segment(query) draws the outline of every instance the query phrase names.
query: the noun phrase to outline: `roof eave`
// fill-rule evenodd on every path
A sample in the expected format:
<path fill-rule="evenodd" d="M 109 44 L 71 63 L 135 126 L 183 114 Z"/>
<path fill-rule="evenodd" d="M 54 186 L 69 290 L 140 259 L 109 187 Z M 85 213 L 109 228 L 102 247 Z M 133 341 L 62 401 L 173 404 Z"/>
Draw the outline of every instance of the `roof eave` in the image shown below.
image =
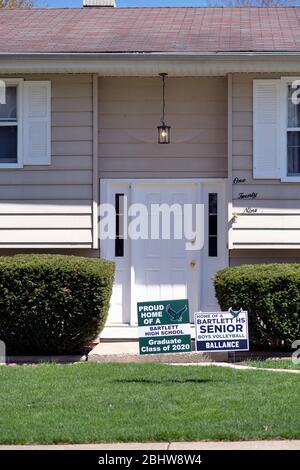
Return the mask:
<path fill-rule="evenodd" d="M 142 53 L 138 52 L 122 53 L 118 52 L 112 53 L 17 53 L 0 53 L 0 68 L 2 74 L 11 73 L 97 73 L 103 76 L 154 76 L 161 72 L 166 72 L 173 76 L 221 75 L 225 75 L 229 73 L 250 72 L 300 72 L 300 51 L 265 52 L 250 52 L 189 52 L 185 53 L 161 52 Z"/>
<path fill-rule="evenodd" d="M 0 52 L 0 59 L 10 57 L 14 57 L 15 59 L 26 58 L 54 59 L 65 58 L 75 58 L 80 60 L 90 58 L 100 58 L 104 59 L 113 58 L 113 59 L 120 58 L 132 59 L 141 58 L 147 59 L 155 57 L 163 58 L 166 57 L 170 57 L 180 59 L 195 57 L 200 58 L 210 58 L 214 59 L 221 58 L 241 59 L 243 57 L 247 58 L 252 57 L 262 58 L 267 57 L 281 57 L 300 56 L 300 50 L 294 51 L 287 50 L 265 51 L 252 51 L 247 51 L 199 51 L 177 52 L 172 51 L 168 52 L 162 51 L 132 51 L 100 52 L 27 52 Z"/>

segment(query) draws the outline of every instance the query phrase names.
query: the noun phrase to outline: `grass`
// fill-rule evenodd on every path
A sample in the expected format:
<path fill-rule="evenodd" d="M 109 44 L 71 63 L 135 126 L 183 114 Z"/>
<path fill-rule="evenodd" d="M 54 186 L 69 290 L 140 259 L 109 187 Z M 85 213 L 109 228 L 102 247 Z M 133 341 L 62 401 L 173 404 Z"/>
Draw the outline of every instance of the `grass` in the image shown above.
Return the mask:
<path fill-rule="evenodd" d="M 292 358 L 290 359 L 276 359 L 256 360 L 252 360 L 244 361 L 237 364 L 243 365 L 261 368 L 283 369 L 298 370 L 300 371 L 300 362 L 297 364 L 292 363 Z"/>
<path fill-rule="evenodd" d="M 158 441 L 225 440 L 283 438 L 300 438 L 300 376 L 291 374 L 209 367 L 131 364 L 108 364 L 82 363 L 67 366 L 51 365 L 12 367 L 0 367 L 0 444 L 53 443 L 78 443 L 126 441 Z"/>

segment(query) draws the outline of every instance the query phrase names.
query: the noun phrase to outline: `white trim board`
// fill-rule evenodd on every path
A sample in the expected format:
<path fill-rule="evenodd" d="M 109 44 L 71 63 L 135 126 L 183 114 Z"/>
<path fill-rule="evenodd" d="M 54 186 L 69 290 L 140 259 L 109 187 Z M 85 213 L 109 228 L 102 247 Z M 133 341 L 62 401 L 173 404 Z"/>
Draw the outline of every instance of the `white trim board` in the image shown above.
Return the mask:
<path fill-rule="evenodd" d="M 238 54 L 198 54 L 192 53 L 183 55 L 177 54 L 145 54 L 142 58 L 141 55 L 129 54 L 124 58 L 119 55 L 109 54 L 72 54 L 12 54 L 0 55 L 0 67 L 3 74 L 14 73 L 97 73 L 101 76 L 157 76 L 160 72 L 165 72 L 174 77 L 195 76 L 224 76 L 230 73 L 249 73 L 253 72 L 278 73 L 300 72 L 299 53 L 291 54 L 286 52 L 282 54 L 271 53 L 267 54 L 244 53 Z"/>

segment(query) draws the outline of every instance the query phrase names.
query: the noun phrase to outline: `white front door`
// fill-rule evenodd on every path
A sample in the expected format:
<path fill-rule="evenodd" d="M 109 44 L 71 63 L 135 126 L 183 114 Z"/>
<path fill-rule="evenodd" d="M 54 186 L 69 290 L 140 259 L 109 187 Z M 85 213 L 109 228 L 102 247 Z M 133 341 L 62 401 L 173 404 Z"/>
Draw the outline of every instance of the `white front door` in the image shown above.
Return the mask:
<path fill-rule="evenodd" d="M 151 205 L 164 205 L 169 208 L 181 208 L 181 214 L 175 210 L 172 214 L 170 228 L 170 239 L 163 239 L 169 238 L 167 232 L 163 238 L 163 215 L 160 220 L 160 239 L 137 240 L 131 242 L 132 250 L 132 262 L 134 274 L 134 289 L 132 293 L 132 308 L 134 313 L 136 303 L 142 301 L 189 299 L 191 312 L 196 311 L 199 307 L 199 273 L 200 251 L 186 251 L 186 239 L 176 236 L 175 227 L 182 227 L 182 213 L 186 204 L 196 205 L 199 194 L 199 187 L 198 183 L 176 181 L 167 183 L 135 182 L 132 192 L 132 203 L 141 203 L 150 210 Z M 151 222 L 149 215 L 149 227 Z M 136 322 L 136 316 L 132 320 Z"/>
<path fill-rule="evenodd" d="M 216 310 L 218 306 L 215 298 L 212 277 L 217 270 L 227 265 L 226 250 L 225 197 L 224 184 L 202 182 L 201 180 L 123 180 L 101 180 L 101 202 L 113 204 L 117 209 L 116 235 L 118 240 L 105 240 L 101 242 L 101 257 L 113 260 L 116 264 L 116 278 L 107 325 L 136 325 L 137 321 L 136 310 L 136 303 L 140 301 L 150 301 L 180 299 L 189 298 L 191 317 L 193 322 L 193 313 L 201 309 Z M 159 239 L 130 239 L 120 240 L 120 234 L 124 230 L 119 228 L 124 222 L 124 195 L 129 205 L 136 204 L 142 204 L 149 209 L 152 204 L 165 204 L 169 207 L 177 203 L 183 208 L 185 204 L 204 204 L 204 246 L 201 250 L 193 251 L 186 249 L 186 238 L 176 239 L 173 228 L 177 226 L 172 222 L 170 239 L 162 239 L 160 230 Z M 212 194 L 218 197 L 218 204 L 217 223 L 220 234 L 215 242 L 211 239 L 213 235 L 208 230 L 213 218 L 212 207 L 210 200 Z M 148 220 L 150 229 L 151 223 L 150 215 Z M 210 242 L 213 249 L 209 249 Z"/>

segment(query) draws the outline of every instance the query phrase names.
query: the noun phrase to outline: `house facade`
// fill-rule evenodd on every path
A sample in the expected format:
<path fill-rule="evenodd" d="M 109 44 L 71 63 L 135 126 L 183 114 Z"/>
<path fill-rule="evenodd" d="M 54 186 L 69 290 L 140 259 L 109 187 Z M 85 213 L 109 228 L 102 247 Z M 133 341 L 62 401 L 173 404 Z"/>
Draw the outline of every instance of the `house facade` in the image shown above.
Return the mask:
<path fill-rule="evenodd" d="M 220 268 L 248 263 L 300 262 L 300 106 L 297 102 L 300 73 L 300 8 L 114 8 L 111 1 L 86 1 L 83 9 L 0 10 L 0 255 L 41 252 L 108 258 L 116 262 L 117 274 L 108 325 L 104 332 L 105 338 L 136 337 L 136 301 L 189 297 L 192 312 L 218 309 L 212 278 Z M 133 204 L 201 204 L 203 208 L 203 247 L 198 250 L 185 250 L 185 240 L 167 240 L 123 239 L 119 229 L 124 217 L 124 199 Z M 116 207 L 116 235 L 114 239 L 100 240 L 98 207 L 102 204 L 110 204 Z M 161 73 L 166 73 L 165 106 L 167 124 L 171 126 L 171 143 L 161 146 L 157 140 L 157 128 L 161 118 L 162 95 Z"/>

